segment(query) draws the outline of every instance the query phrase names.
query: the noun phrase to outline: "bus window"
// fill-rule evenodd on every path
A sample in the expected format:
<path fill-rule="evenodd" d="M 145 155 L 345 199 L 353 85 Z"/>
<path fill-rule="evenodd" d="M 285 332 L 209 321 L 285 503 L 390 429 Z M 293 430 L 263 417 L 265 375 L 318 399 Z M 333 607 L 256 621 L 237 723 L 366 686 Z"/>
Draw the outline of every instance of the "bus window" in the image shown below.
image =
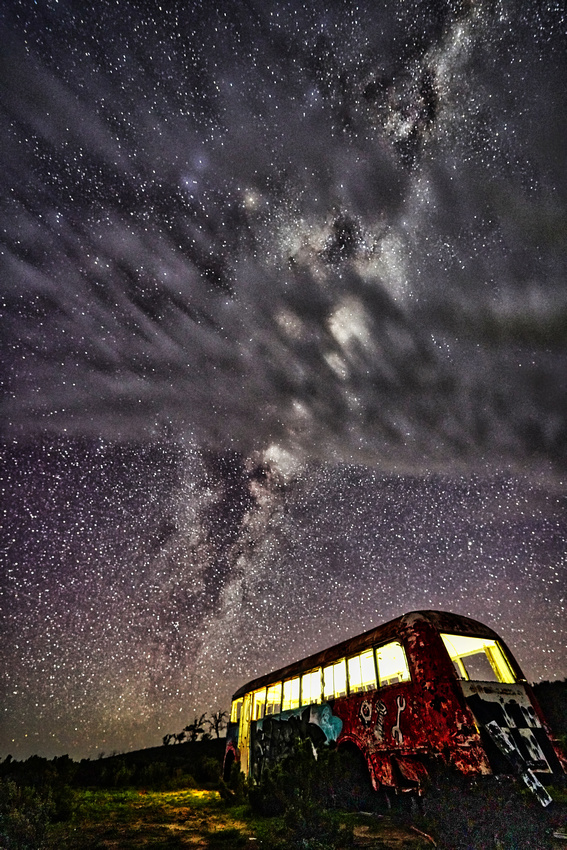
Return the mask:
<path fill-rule="evenodd" d="M 262 719 L 264 715 L 266 699 L 266 688 L 261 689 L 261 690 L 254 692 L 253 697 L 251 721 Z"/>
<path fill-rule="evenodd" d="M 393 641 L 376 649 L 376 659 L 377 663 L 380 687 L 399 682 L 410 681 L 410 676 L 407 661 L 404 650 L 399 642 Z"/>
<path fill-rule="evenodd" d="M 279 682 L 268 687 L 267 692 L 266 705 L 266 709 L 265 711 L 266 715 L 270 715 L 279 713 L 281 709 L 281 697 L 282 683 Z"/>
<path fill-rule="evenodd" d="M 243 702 L 242 698 L 233 701 L 231 707 L 231 711 L 230 722 L 235 723 L 239 722 Z"/>
<path fill-rule="evenodd" d="M 347 694 L 346 675 L 346 663 L 344 659 L 323 669 L 324 697 L 327 699 L 343 696 Z"/>
<path fill-rule="evenodd" d="M 282 709 L 283 711 L 293 709 L 299 707 L 300 683 L 300 677 L 289 680 L 283 682 L 283 696 Z"/>
<path fill-rule="evenodd" d="M 515 683 L 515 678 L 504 654 L 496 640 L 478 638 L 460 635 L 441 634 L 442 639 L 460 679 L 479 681 L 497 681 L 503 683 Z"/>
<path fill-rule="evenodd" d="M 371 649 L 349 659 L 347 663 L 348 669 L 349 692 L 352 693 L 369 690 L 376 687 L 376 675 L 373 654 L 373 650 Z"/>
<path fill-rule="evenodd" d="M 301 693 L 301 705 L 307 705 L 321 702 L 321 668 L 306 673 L 302 676 Z"/>

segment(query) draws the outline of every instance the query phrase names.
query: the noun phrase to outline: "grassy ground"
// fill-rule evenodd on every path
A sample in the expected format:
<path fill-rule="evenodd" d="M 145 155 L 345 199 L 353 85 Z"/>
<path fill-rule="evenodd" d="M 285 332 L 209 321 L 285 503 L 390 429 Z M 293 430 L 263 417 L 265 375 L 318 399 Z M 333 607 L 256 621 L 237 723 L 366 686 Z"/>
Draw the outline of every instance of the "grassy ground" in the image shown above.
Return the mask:
<path fill-rule="evenodd" d="M 159 792 L 128 790 L 114 790 L 76 791 L 72 822 L 53 826 L 50 838 L 53 847 L 67 850 L 115 848 L 146 848 L 219 847 L 231 848 L 245 846 L 252 831 L 222 802 L 217 791 L 189 789 L 175 791 Z"/>
<path fill-rule="evenodd" d="M 261 818 L 253 816 L 247 806 L 228 807 L 216 791 L 191 789 L 165 792 L 142 792 L 134 790 L 115 790 L 75 791 L 74 812 L 71 822 L 54 825 L 50 830 L 50 847 L 59 850 L 133 850 L 137 848 L 165 849 L 178 848 L 226 848 L 258 847 L 271 848 L 277 843 L 284 828 L 282 818 Z M 370 848 L 403 848 L 407 850 L 421 850 L 432 845 L 409 828 L 397 825 L 390 818 L 336 813 L 346 833 L 354 830 L 354 846 Z"/>

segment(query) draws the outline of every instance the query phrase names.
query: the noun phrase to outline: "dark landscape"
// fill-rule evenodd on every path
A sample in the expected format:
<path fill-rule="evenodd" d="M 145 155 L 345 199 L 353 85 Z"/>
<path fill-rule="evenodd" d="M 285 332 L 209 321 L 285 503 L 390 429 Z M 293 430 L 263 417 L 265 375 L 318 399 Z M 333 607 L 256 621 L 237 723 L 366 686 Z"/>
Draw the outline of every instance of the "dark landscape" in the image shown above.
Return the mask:
<path fill-rule="evenodd" d="M 334 850 L 351 847 L 420 849 L 435 846 L 444 850 L 505 850 L 559 848 L 567 829 L 567 778 L 544 779 L 554 801 L 545 810 L 517 777 L 489 777 L 475 781 L 443 771 L 432 778 L 423 796 L 376 794 L 337 752 L 321 752 L 316 762 L 310 752 L 299 747 L 298 757 L 274 770 L 256 786 L 249 785 L 237 771 L 224 781 L 222 773 L 225 739 L 206 738 L 180 743 L 74 762 L 67 755 L 50 760 L 34 757 L 20 763 L 8 757 L 0 765 L 0 847 L 4 850 L 142 848 L 225 847 L 257 846 L 295 850 Z M 563 748 L 567 743 L 567 681 L 536 684 L 535 692 Z"/>

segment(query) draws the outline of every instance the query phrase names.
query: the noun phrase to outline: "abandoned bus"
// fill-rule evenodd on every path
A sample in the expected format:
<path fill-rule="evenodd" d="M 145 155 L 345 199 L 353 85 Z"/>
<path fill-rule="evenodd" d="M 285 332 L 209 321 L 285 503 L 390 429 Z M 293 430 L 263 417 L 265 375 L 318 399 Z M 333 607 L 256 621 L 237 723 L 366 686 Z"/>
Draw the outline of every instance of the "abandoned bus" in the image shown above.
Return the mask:
<path fill-rule="evenodd" d="M 452 766 L 465 774 L 515 773 L 563 773 L 567 764 L 544 719 L 533 693 L 512 653 L 493 630 L 472 619 L 440 611 L 415 611 L 244 685 L 233 696 L 225 756 L 225 777 L 236 761 L 244 774 L 258 781 L 264 766 L 272 764 L 291 752 L 297 738 L 310 738 L 314 746 L 356 747 L 366 761 L 374 789 L 384 786 L 404 790 L 419 789 L 431 763 Z"/>

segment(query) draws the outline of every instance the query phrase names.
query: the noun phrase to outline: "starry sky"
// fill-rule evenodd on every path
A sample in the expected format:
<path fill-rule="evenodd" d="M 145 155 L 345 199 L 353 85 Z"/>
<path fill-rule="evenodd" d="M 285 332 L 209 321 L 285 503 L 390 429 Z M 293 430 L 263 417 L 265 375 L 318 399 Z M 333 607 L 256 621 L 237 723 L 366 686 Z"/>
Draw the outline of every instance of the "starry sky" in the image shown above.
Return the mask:
<path fill-rule="evenodd" d="M 0 124 L 3 154 L 0 174 L 1 688 L 0 757 L 69 754 L 75 758 L 156 745 L 202 712 L 228 708 L 231 694 L 245 681 L 410 610 L 436 607 L 475 617 L 503 634 L 532 682 L 567 676 L 566 590 L 567 346 L 566 15 L 555 0 L 387 0 L 376 2 L 255 0 L 80 3 L 76 0 L 7 1 L 0 20 Z"/>

